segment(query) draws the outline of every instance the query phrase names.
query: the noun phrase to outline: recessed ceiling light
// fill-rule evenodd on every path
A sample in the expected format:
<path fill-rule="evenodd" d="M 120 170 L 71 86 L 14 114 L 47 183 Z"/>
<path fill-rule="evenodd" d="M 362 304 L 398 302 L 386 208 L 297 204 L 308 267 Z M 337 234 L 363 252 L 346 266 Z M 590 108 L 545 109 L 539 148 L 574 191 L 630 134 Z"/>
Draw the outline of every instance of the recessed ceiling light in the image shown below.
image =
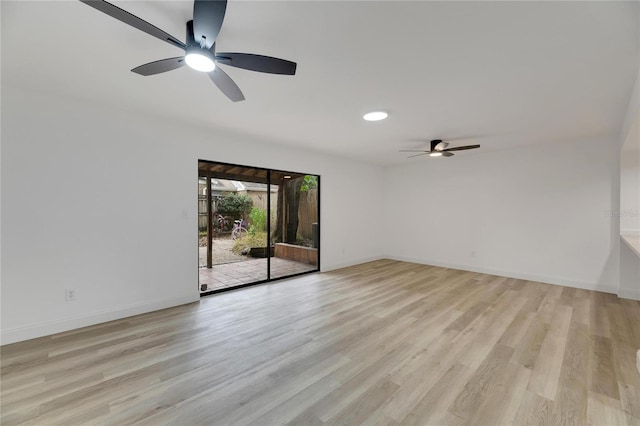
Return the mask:
<path fill-rule="evenodd" d="M 375 112 L 370 112 L 364 115 L 363 119 L 367 121 L 378 121 L 386 119 L 389 115 L 385 112 L 381 111 L 373 111 Z"/>
<path fill-rule="evenodd" d="M 287 179 L 291 179 L 291 176 L 290 175 L 286 175 L 282 178 Z"/>

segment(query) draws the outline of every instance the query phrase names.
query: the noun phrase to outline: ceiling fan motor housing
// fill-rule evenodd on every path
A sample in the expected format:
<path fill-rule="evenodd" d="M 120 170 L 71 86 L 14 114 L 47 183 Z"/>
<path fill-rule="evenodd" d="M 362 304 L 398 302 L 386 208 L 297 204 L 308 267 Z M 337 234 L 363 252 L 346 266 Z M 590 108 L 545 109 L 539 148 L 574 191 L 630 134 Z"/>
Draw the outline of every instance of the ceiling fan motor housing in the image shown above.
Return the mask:
<path fill-rule="evenodd" d="M 193 24 L 193 20 L 189 20 L 186 24 L 186 43 L 187 47 L 193 46 L 196 45 L 196 44 L 194 36 Z"/>

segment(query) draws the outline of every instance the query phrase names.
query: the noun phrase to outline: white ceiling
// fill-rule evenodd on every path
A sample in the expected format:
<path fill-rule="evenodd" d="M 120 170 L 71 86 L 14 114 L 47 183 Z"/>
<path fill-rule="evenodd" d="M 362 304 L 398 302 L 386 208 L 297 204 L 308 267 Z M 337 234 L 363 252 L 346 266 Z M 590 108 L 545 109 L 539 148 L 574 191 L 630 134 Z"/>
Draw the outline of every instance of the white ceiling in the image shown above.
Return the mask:
<path fill-rule="evenodd" d="M 638 2 L 557 2 L 231 1 L 217 44 L 218 50 L 258 53 L 296 61 L 299 68 L 296 77 L 262 74 L 225 66 L 225 70 L 244 91 L 246 101 L 232 104 L 204 75 L 186 68 L 147 78 L 130 72 L 130 68 L 159 59 L 180 55 L 180 50 L 111 18 L 77 1 L 2 1 L 2 85 L 20 86 L 94 100 L 129 110 L 137 110 L 215 129 L 222 128 L 238 133 L 379 164 L 393 164 L 424 160 L 408 159 L 398 149 L 422 148 L 431 138 L 456 139 L 452 144 L 480 143 L 484 151 L 537 143 L 552 144 L 618 136 L 638 67 L 640 43 Z M 184 41 L 184 23 L 192 17 L 192 2 L 157 1 L 139 2 L 113 0 L 116 4 Z M 362 113 L 379 108 L 390 112 L 389 120 L 376 123 L 363 122 Z"/>

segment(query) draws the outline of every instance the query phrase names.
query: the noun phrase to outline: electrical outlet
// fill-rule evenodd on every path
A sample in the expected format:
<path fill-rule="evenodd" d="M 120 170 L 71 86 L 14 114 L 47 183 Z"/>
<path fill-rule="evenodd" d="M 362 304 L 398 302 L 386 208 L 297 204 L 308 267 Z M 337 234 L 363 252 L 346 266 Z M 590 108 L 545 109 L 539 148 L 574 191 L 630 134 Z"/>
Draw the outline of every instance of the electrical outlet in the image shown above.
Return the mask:
<path fill-rule="evenodd" d="M 76 290 L 74 289 L 65 289 L 65 301 L 75 301 L 76 299 Z"/>

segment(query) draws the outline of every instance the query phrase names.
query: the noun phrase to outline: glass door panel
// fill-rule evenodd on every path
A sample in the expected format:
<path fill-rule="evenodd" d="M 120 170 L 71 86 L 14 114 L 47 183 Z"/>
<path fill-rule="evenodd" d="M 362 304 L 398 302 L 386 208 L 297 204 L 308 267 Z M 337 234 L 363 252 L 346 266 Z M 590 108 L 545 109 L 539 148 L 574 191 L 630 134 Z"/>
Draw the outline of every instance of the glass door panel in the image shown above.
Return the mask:
<path fill-rule="evenodd" d="M 250 167 L 226 165 L 218 163 L 206 163 L 199 166 L 200 175 L 206 170 L 206 176 L 199 178 L 199 202 L 205 209 L 210 201 L 209 211 L 201 214 L 199 206 L 199 221 L 206 221 L 208 212 L 210 220 L 207 224 L 198 223 L 201 237 L 199 243 L 199 282 L 201 294 L 261 282 L 268 280 L 268 243 L 265 214 L 267 205 L 267 171 Z M 211 233 L 210 246 L 207 232 Z M 211 182 L 207 188 L 207 180 Z M 207 196 L 207 190 L 212 195 Z"/>
<path fill-rule="evenodd" d="M 319 177 L 315 175 L 307 175 L 289 172 L 271 171 L 271 209 L 272 215 L 271 236 L 272 256 L 270 260 L 270 278 L 275 279 L 307 272 L 319 270 Z"/>

